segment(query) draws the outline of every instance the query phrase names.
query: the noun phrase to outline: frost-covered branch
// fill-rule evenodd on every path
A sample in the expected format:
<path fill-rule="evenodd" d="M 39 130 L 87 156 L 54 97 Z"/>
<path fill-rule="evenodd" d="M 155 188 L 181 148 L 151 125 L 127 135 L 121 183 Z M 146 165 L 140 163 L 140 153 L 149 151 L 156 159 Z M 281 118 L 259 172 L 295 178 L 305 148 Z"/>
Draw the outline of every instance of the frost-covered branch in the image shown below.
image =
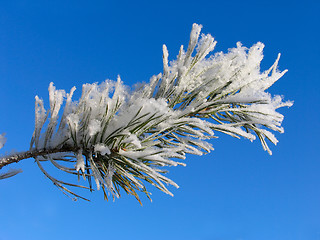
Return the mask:
<path fill-rule="evenodd" d="M 163 45 L 163 73 L 153 76 L 149 82 L 132 91 L 124 85 L 119 76 L 116 82 L 108 80 L 100 84 L 83 84 L 82 95 L 77 102 L 72 99 L 75 87 L 68 93 L 63 90 L 56 90 L 52 82 L 49 87 L 49 111 L 45 109 L 43 101 L 37 95 L 35 101 L 35 128 L 32 138 L 29 151 L 18 155 L 0 159 L 0 168 L 8 163 L 15 162 L 25 158 L 34 158 L 42 172 L 57 186 L 64 192 L 80 197 L 65 186 L 76 186 L 93 190 L 92 181 L 94 179 L 97 189 L 103 189 L 106 199 L 109 191 L 113 197 L 119 197 L 122 190 L 140 200 L 137 192 L 142 191 L 149 197 L 149 193 L 146 189 L 144 182 L 148 182 L 167 194 L 173 195 L 167 188 L 167 184 L 179 187 L 176 183 L 164 176 L 166 166 L 186 165 L 182 162 L 187 154 L 201 155 L 214 149 L 208 140 L 215 137 L 214 132 L 222 132 L 238 138 L 243 137 L 253 140 L 258 137 L 264 149 L 271 154 L 266 139 L 275 144 L 277 140 L 271 131 L 283 132 L 281 125 L 283 116 L 275 110 L 281 107 L 292 106 L 292 102 L 284 102 L 280 96 L 273 96 L 265 91 L 287 71 L 278 71 L 279 55 L 274 64 L 266 71 L 260 72 L 260 63 L 263 58 L 263 43 L 258 43 L 248 49 L 238 43 L 236 48 L 230 49 L 228 53 L 218 53 L 211 55 L 216 43 L 211 35 L 200 35 L 201 25 L 193 24 L 187 51 L 181 46 L 177 59 L 169 62 L 167 47 Z M 64 172 L 85 177 L 90 187 L 64 182 L 53 177 L 42 166 L 42 161 L 48 161 Z"/>

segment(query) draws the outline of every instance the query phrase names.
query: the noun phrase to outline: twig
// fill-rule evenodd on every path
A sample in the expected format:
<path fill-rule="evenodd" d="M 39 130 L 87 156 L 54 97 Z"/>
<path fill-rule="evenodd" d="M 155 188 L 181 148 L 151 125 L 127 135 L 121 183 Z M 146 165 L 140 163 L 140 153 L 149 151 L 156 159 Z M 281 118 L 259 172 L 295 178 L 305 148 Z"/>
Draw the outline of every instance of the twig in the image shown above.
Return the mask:
<path fill-rule="evenodd" d="M 0 169 L 4 168 L 3 167 L 8 165 L 12 163 L 17 163 L 22 160 L 24 159 L 33 158 L 50 154 L 57 153 L 62 152 L 60 153 L 67 152 L 76 152 L 79 150 L 74 147 L 64 146 L 62 148 L 46 149 L 36 149 L 28 151 L 17 153 L 7 156 L 0 158 Z"/>

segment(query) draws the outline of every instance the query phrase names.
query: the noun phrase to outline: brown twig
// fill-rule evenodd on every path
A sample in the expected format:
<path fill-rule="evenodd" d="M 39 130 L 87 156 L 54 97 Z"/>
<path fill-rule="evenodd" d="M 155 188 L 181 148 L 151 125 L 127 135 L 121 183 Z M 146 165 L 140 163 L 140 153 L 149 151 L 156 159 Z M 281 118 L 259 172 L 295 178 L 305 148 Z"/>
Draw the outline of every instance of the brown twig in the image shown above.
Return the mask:
<path fill-rule="evenodd" d="M 17 153 L 0 158 L 0 169 L 3 168 L 3 167 L 13 163 L 16 163 L 24 159 L 33 158 L 40 156 L 42 156 L 54 153 L 65 152 L 77 152 L 78 149 L 73 148 L 75 147 L 63 146 L 62 148 L 46 149 L 36 149 L 28 151 Z"/>

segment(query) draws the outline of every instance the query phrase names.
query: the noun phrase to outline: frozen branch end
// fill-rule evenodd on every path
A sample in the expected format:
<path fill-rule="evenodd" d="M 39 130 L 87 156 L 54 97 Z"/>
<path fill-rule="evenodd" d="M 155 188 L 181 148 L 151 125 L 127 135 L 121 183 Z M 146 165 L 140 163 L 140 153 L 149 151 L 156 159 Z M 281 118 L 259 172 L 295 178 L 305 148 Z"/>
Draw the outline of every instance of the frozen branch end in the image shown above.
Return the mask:
<path fill-rule="evenodd" d="M 120 197 L 120 188 L 139 199 L 138 192 L 142 192 L 149 196 L 144 183 L 148 182 L 167 194 L 173 195 L 165 186 L 169 184 L 178 187 L 176 183 L 164 176 L 166 166 L 185 165 L 184 161 L 186 154 L 202 155 L 214 149 L 208 140 L 215 137 L 214 132 L 219 131 L 238 138 L 243 137 L 252 141 L 258 136 L 264 149 L 271 155 L 266 139 L 275 144 L 277 140 L 271 131 L 283 132 L 281 125 L 284 116 L 277 112 L 278 107 L 292 106 L 292 102 L 284 102 L 280 96 L 273 96 L 265 91 L 275 82 L 285 74 L 286 70 L 282 72 L 278 70 L 279 55 L 274 64 L 266 71 L 260 72 L 260 63 L 263 58 L 263 43 L 258 43 L 248 49 L 238 43 L 236 48 L 229 49 L 228 53 L 218 53 L 211 55 L 216 43 L 211 35 L 200 35 L 201 25 L 193 24 L 187 51 L 181 46 L 177 59 L 169 62 L 167 47 L 163 45 L 163 73 L 153 76 L 149 82 L 132 91 L 125 86 L 119 76 L 117 81 L 107 80 L 100 84 L 83 84 L 82 95 L 77 102 L 72 99 L 75 87 L 68 94 L 63 90 L 56 90 L 52 82 L 49 87 L 49 99 L 50 107 L 48 111 L 44 108 L 43 100 L 36 96 L 35 103 L 35 127 L 29 151 L 18 156 L 11 156 L 0 159 L 0 168 L 8 164 L 8 159 L 34 158 L 42 172 L 57 186 L 66 193 L 83 198 L 70 190 L 65 186 L 75 186 L 93 190 L 92 181 L 94 179 L 97 189 L 102 188 L 106 199 L 109 193 L 114 197 Z M 42 161 L 49 161 L 60 170 L 78 176 L 82 175 L 89 183 L 88 187 L 61 181 L 51 176 L 43 167 Z M 6 142 L 0 138 L 0 146 Z"/>

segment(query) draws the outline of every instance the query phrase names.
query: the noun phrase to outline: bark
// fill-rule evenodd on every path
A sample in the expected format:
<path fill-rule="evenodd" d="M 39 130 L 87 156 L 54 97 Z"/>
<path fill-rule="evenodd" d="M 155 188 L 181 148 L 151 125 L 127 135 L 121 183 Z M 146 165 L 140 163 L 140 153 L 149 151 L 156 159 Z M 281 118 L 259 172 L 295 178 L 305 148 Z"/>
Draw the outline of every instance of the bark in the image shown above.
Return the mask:
<path fill-rule="evenodd" d="M 77 149 L 70 147 L 66 146 L 61 148 L 47 149 L 36 149 L 28 151 L 17 153 L 7 156 L 0 158 L 0 169 L 3 168 L 3 167 L 13 163 L 17 163 L 22 160 L 25 159 L 31 158 L 35 158 L 39 156 L 42 156 L 54 153 L 65 152 L 75 152 L 78 150 Z"/>

